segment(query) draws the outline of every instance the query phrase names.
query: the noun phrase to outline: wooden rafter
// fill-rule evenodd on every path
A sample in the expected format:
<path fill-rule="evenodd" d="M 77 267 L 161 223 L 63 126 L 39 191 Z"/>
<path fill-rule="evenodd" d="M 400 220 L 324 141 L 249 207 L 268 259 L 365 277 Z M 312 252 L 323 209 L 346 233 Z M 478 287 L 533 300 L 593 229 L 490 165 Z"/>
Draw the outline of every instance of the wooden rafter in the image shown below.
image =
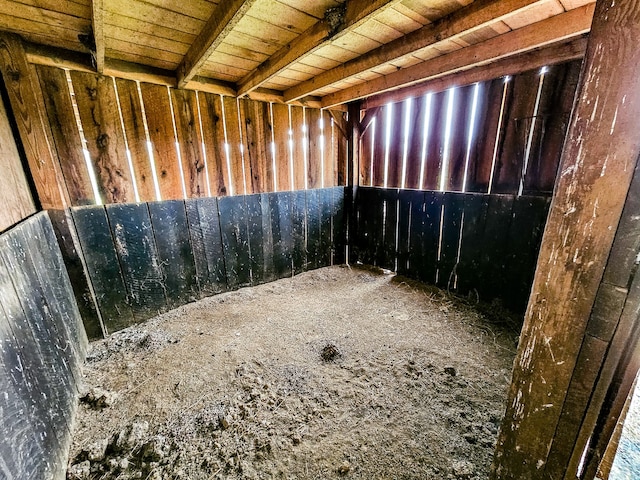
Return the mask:
<path fill-rule="evenodd" d="M 541 0 L 479 0 L 433 23 L 425 26 L 356 58 L 290 88 L 284 92 L 284 97 L 288 102 L 310 94 L 315 91 L 348 78 L 362 73 L 428 46 L 436 46 L 446 41 L 477 30 L 483 27 L 499 21 L 511 15 L 525 11 L 533 5 L 538 4 Z"/>
<path fill-rule="evenodd" d="M 92 0 L 92 27 L 95 46 L 95 63 L 96 69 L 99 73 L 103 73 L 105 64 L 105 46 L 104 23 L 104 15 L 103 0 Z"/>
<path fill-rule="evenodd" d="M 337 92 L 323 97 L 322 104 L 324 108 L 382 93 L 467 69 L 555 43 L 581 35 L 589 31 L 595 4 L 589 4 L 584 6 L 493 38 L 393 73 Z"/>
<path fill-rule="evenodd" d="M 222 0 L 217 6 L 200 33 L 195 39 L 178 68 L 177 73 L 178 87 L 183 88 L 194 77 L 210 55 L 233 29 L 238 22 L 251 7 L 256 0 Z"/>
<path fill-rule="evenodd" d="M 397 0 L 351 0 L 346 3 L 344 17 L 338 26 L 334 25 L 326 18 L 316 23 L 292 41 L 280 49 L 239 82 L 238 91 L 239 96 L 245 95 L 277 75 L 293 63 L 319 49 L 331 40 L 337 39 L 343 33 L 358 26 L 383 8 L 388 7 L 399 1 Z M 300 95 L 296 100 L 304 96 Z"/>

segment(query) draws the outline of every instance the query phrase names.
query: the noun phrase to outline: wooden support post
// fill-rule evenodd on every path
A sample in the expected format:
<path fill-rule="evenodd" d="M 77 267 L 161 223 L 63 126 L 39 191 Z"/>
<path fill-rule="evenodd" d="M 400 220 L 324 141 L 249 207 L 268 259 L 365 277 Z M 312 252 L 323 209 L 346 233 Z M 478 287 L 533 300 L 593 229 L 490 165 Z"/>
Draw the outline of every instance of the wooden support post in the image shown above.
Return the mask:
<path fill-rule="evenodd" d="M 640 151 L 640 135 L 637 128 L 637 119 L 640 115 L 640 79 L 636 72 L 640 59 L 640 0 L 621 2 L 599 0 L 597 3 L 575 107 L 563 151 L 551 209 L 540 252 L 534 282 L 516 358 L 505 418 L 500 432 L 491 479 L 548 479 L 547 460 L 555 440 L 560 417 L 575 370 L 589 319 L 611 249 Z M 568 445 L 562 453 L 566 464 L 573 453 L 574 445 Z"/>
<path fill-rule="evenodd" d="M 3 76 L 24 149 L 41 206 L 45 209 L 65 208 L 70 205 L 68 194 L 55 149 L 52 146 L 52 136 L 44 112 L 44 100 L 33 66 L 28 64 L 25 51 L 20 37 L 14 34 L 0 33 L 0 71 Z"/>

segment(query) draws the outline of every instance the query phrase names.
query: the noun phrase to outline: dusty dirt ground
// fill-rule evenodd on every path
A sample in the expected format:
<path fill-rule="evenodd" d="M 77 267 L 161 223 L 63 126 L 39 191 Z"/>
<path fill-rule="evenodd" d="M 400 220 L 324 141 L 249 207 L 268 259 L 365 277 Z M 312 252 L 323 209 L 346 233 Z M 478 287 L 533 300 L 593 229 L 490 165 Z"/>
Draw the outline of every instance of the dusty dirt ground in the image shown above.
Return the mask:
<path fill-rule="evenodd" d="M 487 479 L 504 404 L 515 349 L 516 327 L 508 317 L 496 314 L 496 305 L 483 308 L 486 314 L 463 299 L 457 299 L 439 290 L 375 270 L 343 267 L 329 267 L 257 287 L 227 293 L 189 304 L 93 344 L 84 372 L 87 392 L 78 409 L 67 478 L 116 479 L 403 479 Z"/>

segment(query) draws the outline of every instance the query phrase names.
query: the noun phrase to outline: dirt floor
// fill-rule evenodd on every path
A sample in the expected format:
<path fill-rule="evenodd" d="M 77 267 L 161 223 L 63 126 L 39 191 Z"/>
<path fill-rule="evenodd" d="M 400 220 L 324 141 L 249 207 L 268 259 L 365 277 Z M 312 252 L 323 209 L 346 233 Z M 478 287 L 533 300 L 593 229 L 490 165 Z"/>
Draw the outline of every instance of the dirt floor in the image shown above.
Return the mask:
<path fill-rule="evenodd" d="M 86 389 L 77 414 L 68 479 L 336 479 L 487 479 L 503 409 L 516 345 L 516 324 L 495 305 L 482 308 L 433 288 L 373 270 L 342 267 L 325 268 L 264 285 L 203 299 L 111 336 L 108 340 L 93 343 L 84 372 Z"/>

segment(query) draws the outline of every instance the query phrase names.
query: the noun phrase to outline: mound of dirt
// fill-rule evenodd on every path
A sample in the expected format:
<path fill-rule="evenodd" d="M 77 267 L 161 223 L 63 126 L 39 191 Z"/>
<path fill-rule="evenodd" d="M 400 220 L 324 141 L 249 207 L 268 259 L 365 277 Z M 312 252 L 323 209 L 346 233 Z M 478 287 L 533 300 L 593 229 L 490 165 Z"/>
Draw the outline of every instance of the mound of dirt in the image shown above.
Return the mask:
<path fill-rule="evenodd" d="M 68 473 L 69 479 L 256 479 L 321 478 L 486 479 L 503 411 L 517 333 L 504 322 L 488 319 L 466 302 L 420 284 L 371 270 L 330 267 L 264 285 L 228 293 L 190 304 L 94 344 L 84 371 L 87 391 L 92 393 L 101 408 L 84 401 L 78 410 Z"/>

